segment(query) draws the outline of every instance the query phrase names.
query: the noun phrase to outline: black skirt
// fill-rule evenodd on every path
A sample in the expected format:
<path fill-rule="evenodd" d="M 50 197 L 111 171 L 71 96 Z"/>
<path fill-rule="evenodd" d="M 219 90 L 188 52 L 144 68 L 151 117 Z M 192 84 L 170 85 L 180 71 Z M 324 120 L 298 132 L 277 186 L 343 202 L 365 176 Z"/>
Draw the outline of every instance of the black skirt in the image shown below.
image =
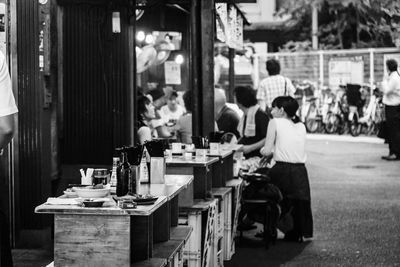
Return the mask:
<path fill-rule="evenodd" d="M 311 208 L 311 201 L 309 181 L 306 168 L 304 164 L 277 162 L 270 170 L 269 174 L 272 183 L 276 185 L 280 189 L 284 199 L 282 207 L 282 214 L 291 209 L 292 207 L 292 212 L 295 234 L 296 235 L 309 238 L 313 236 L 313 220 Z"/>

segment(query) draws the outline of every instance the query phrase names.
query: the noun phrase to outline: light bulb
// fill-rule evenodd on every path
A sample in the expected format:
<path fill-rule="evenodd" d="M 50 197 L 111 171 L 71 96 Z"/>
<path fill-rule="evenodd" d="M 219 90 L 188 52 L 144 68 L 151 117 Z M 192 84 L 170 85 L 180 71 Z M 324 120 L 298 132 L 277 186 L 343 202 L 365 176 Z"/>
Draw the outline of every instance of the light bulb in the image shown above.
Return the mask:
<path fill-rule="evenodd" d="M 148 34 L 147 36 L 146 34 L 145 41 L 148 45 L 149 44 L 153 43 L 154 39 L 152 35 L 150 34 Z"/>
<path fill-rule="evenodd" d="M 184 57 L 180 54 L 178 54 L 175 59 L 175 62 L 178 64 L 183 64 L 184 60 Z"/>
<path fill-rule="evenodd" d="M 136 37 L 137 41 L 142 42 L 145 40 L 145 33 L 142 31 L 138 31 L 136 35 Z"/>

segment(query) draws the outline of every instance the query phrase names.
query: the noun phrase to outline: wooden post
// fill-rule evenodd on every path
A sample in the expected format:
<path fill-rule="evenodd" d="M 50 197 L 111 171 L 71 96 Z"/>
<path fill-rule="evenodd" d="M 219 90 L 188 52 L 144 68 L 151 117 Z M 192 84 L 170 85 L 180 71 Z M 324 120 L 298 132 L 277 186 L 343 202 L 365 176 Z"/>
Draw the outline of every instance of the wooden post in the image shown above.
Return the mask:
<path fill-rule="evenodd" d="M 230 102 L 234 102 L 234 96 L 235 80 L 234 61 L 235 53 L 235 49 L 229 48 L 229 76 L 228 74 L 229 80 L 229 88 L 228 101 Z"/>
<path fill-rule="evenodd" d="M 199 59 L 199 51 L 200 47 L 198 43 L 198 38 L 199 12 L 198 1 L 196 0 L 191 1 L 190 14 L 191 12 L 190 21 L 190 35 L 189 52 L 189 65 L 191 76 L 191 83 L 192 105 L 192 135 L 196 136 L 200 135 L 201 129 L 201 105 L 199 101 L 200 97 L 199 80 L 200 76 Z"/>
<path fill-rule="evenodd" d="M 208 136 L 209 132 L 213 132 L 215 127 L 214 112 L 214 52 L 215 18 L 215 5 L 214 0 L 201 0 L 201 40 L 201 74 L 202 78 L 201 93 L 201 100 L 203 111 L 201 114 L 202 118 L 202 130 L 201 132 L 203 136 Z"/>
<path fill-rule="evenodd" d="M 126 23 L 130 24 L 128 26 L 128 59 L 127 66 L 128 71 L 127 80 L 128 78 L 127 106 L 129 111 L 127 121 L 127 140 L 126 140 L 128 144 L 135 144 L 135 129 L 134 125 L 137 120 L 138 112 L 136 102 L 137 104 L 137 95 L 136 72 L 136 49 L 135 51 L 136 43 L 135 33 L 136 25 L 136 17 L 135 15 Z"/>

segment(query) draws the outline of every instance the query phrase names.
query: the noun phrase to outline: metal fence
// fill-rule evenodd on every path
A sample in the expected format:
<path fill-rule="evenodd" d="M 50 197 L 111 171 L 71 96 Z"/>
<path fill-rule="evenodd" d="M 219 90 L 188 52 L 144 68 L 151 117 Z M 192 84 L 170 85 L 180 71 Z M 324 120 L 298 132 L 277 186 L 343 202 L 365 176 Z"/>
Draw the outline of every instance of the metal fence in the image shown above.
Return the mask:
<path fill-rule="evenodd" d="M 351 61 L 357 63 L 358 73 L 357 83 L 362 83 L 372 85 L 379 83 L 382 79 L 385 71 L 384 64 L 385 59 L 390 58 L 396 58 L 400 65 L 400 49 L 396 48 L 371 48 L 367 49 L 333 50 L 302 52 L 284 52 L 261 54 L 254 55 L 254 71 L 254 75 L 253 82 L 254 88 L 258 88 L 259 81 L 268 76 L 266 69 L 266 61 L 271 58 L 279 59 L 281 66 L 281 74 L 288 77 L 293 81 L 298 81 L 309 80 L 314 82 L 319 86 L 328 86 L 332 87 L 333 80 L 338 83 L 354 82 L 350 74 L 347 75 L 343 69 L 343 76 L 337 76 L 338 72 L 333 74 L 332 62 L 343 60 Z M 336 75 L 336 81 L 333 75 Z M 331 88 L 333 91 L 337 88 Z"/>

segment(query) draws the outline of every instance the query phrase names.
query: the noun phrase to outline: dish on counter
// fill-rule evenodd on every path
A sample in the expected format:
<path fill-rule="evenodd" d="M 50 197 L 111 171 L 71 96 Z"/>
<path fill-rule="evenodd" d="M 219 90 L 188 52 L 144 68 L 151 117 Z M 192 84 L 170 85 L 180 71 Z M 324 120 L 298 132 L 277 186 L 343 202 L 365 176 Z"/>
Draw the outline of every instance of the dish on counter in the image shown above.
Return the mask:
<path fill-rule="evenodd" d="M 99 198 L 107 196 L 110 192 L 110 188 L 109 187 L 105 187 L 101 184 L 99 184 L 95 186 L 77 187 L 73 187 L 72 190 L 75 191 L 78 196 L 78 197 L 85 198 Z"/>
<path fill-rule="evenodd" d="M 128 195 L 120 197 L 118 197 L 114 196 L 114 198 L 117 202 L 123 200 L 131 200 L 135 202 L 139 205 L 151 205 L 155 203 L 159 197 L 148 194 L 144 195 L 138 194 L 134 194 L 136 195 Z"/>
<path fill-rule="evenodd" d="M 103 200 L 98 200 L 91 198 L 87 199 L 83 199 L 82 201 L 82 205 L 85 207 L 102 207 L 105 201 Z"/>
<path fill-rule="evenodd" d="M 77 193 L 75 191 L 70 188 L 66 189 L 63 193 L 69 198 L 74 198 L 78 197 Z"/>

